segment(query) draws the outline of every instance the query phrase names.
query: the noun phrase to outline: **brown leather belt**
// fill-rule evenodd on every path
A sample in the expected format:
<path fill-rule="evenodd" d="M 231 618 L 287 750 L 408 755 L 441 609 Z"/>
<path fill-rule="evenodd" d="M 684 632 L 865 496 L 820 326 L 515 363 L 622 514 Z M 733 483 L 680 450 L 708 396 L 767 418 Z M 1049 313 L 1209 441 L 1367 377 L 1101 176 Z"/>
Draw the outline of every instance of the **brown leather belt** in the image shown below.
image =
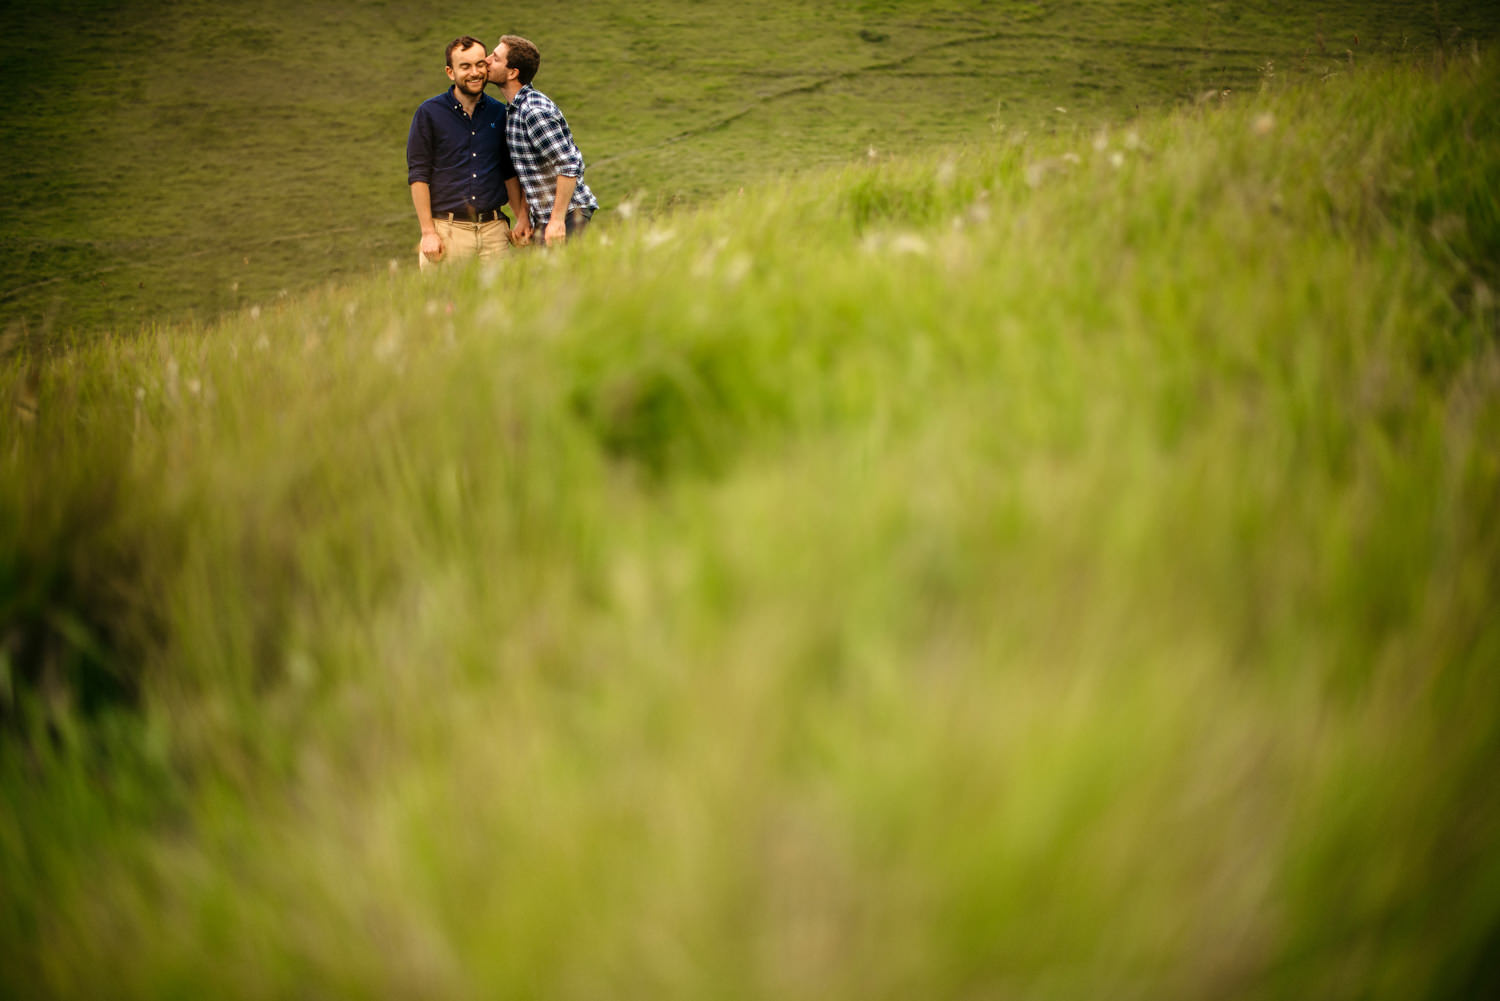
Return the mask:
<path fill-rule="evenodd" d="M 451 222 L 475 225 L 492 221 L 503 221 L 505 218 L 499 209 L 495 209 L 480 213 L 476 219 L 468 210 L 462 210 L 450 212 L 435 213 L 433 217 L 443 219 Z"/>

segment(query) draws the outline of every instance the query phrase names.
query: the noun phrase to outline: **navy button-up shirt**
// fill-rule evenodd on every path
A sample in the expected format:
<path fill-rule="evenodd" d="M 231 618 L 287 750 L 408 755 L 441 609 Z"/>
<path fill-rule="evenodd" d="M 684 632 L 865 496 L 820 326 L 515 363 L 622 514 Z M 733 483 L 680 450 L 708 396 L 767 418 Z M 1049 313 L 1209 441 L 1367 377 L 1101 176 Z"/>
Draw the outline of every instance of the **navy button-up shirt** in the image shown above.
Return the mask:
<path fill-rule="evenodd" d="M 482 94 L 472 117 L 466 114 L 451 90 L 424 101 L 414 114 L 407 142 L 408 184 L 425 181 L 430 187 L 432 212 L 435 216 L 448 213 L 489 212 L 507 204 L 505 181 L 516 176 L 506 141 L 506 111 L 504 103 Z"/>

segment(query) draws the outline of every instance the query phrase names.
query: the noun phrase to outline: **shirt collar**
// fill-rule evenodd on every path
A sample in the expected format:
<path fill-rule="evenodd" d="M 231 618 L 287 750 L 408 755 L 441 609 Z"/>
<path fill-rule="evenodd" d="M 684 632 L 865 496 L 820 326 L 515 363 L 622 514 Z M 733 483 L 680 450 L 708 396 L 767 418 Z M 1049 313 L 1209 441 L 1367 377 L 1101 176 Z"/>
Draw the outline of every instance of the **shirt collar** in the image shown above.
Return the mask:
<path fill-rule="evenodd" d="M 477 118 L 488 108 L 498 103 L 496 99 L 492 97 L 487 93 L 481 93 L 479 101 L 476 103 L 472 117 Z M 451 86 L 443 95 L 446 105 L 453 110 L 462 113 L 462 105 L 455 95 L 455 87 Z"/>

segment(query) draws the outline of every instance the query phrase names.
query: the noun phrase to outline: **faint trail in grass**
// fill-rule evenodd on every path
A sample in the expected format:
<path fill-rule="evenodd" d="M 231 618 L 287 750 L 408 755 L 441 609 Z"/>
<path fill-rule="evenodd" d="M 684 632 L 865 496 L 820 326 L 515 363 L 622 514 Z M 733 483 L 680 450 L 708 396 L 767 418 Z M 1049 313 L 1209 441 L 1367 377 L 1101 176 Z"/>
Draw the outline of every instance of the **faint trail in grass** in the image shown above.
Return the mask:
<path fill-rule="evenodd" d="M 1117 40 L 1051 32 L 995 31 L 946 39 L 913 49 L 898 57 L 869 63 L 786 88 L 759 98 L 730 114 L 682 131 L 656 142 L 601 157 L 594 164 L 601 165 L 639 154 L 652 151 L 725 128 L 776 101 L 791 97 L 815 93 L 837 83 L 867 74 L 898 69 L 916 57 L 942 50 L 1003 40 L 1010 41 L 1047 42 L 1095 47 L 1118 46 Z M 1283 58 L 1290 54 L 1288 50 L 1205 47 L 1165 43 L 1131 42 L 1126 47 L 1143 52 L 1210 57 L 1222 56 L 1263 60 L 1267 58 Z"/>

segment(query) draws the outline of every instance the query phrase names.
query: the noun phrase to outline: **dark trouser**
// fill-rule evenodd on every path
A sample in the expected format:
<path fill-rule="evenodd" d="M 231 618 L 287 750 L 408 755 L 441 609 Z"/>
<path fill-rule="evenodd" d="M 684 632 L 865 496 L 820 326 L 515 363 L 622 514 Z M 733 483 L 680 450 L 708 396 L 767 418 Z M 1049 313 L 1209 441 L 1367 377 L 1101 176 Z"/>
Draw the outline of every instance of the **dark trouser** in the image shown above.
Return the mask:
<path fill-rule="evenodd" d="M 565 218 L 565 227 L 566 233 L 570 238 L 576 233 L 582 231 L 588 224 L 594 212 L 593 208 L 571 208 Z"/>
<path fill-rule="evenodd" d="M 574 207 L 569 209 L 564 219 L 566 236 L 570 239 L 586 228 L 595 210 L 588 208 Z M 535 236 L 531 242 L 545 246 L 545 234 L 546 224 L 536 227 Z"/>

